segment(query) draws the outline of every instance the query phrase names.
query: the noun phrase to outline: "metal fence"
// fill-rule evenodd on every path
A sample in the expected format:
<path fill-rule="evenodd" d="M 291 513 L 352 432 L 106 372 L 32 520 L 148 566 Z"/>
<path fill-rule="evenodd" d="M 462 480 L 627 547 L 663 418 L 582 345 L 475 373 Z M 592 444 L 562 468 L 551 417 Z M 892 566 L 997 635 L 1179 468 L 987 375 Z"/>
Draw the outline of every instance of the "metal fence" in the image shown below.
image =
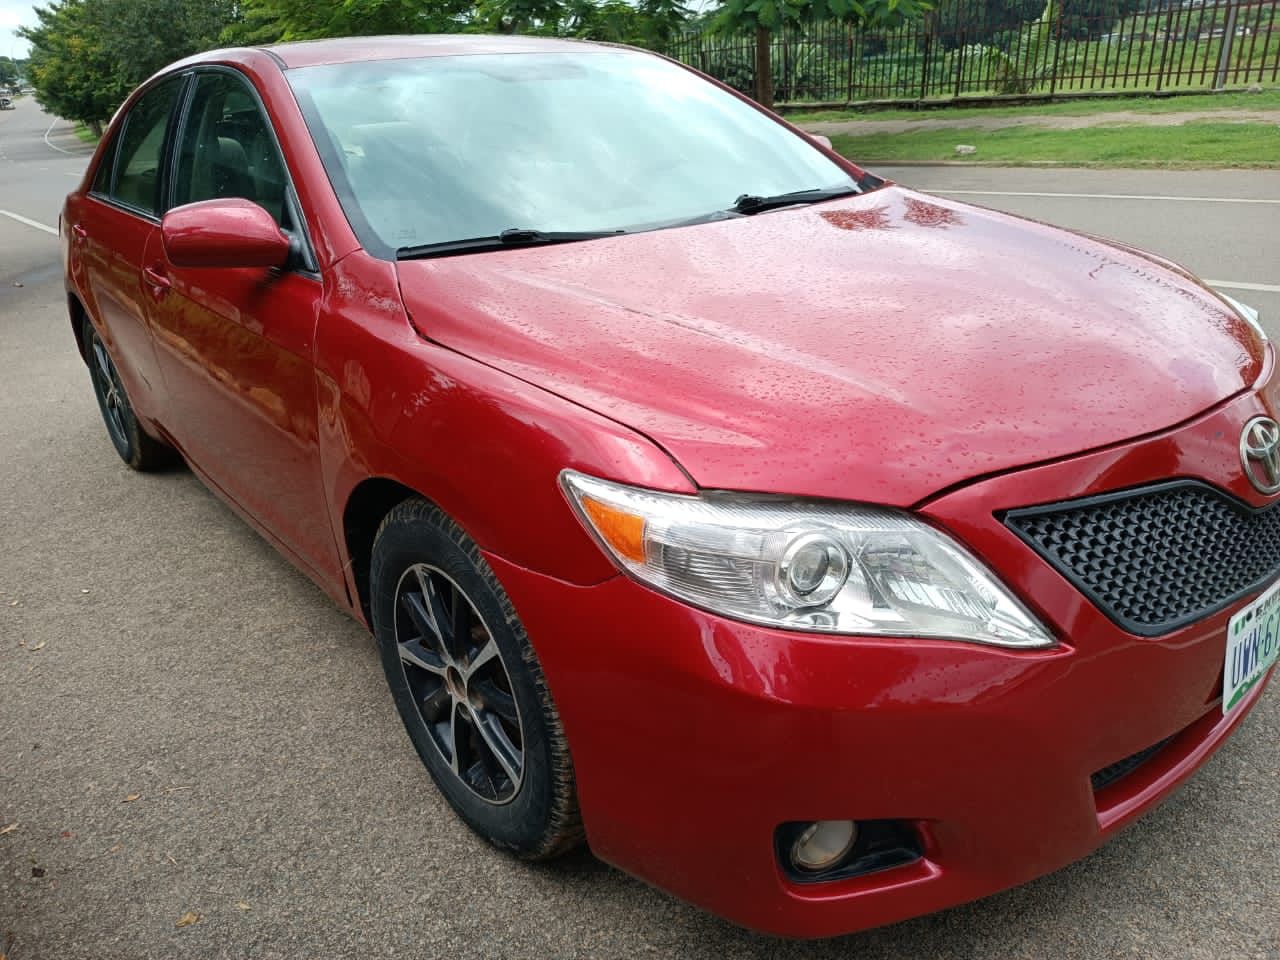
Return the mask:
<path fill-rule="evenodd" d="M 1049 23 L 1046 43 L 1034 24 L 985 21 L 964 15 L 965 0 L 956 0 L 953 8 L 946 2 L 923 20 L 890 30 L 868 30 L 825 22 L 775 32 L 770 48 L 776 102 L 853 102 L 875 100 L 937 100 L 989 96 L 1040 96 L 1071 92 L 1144 91 L 1211 89 L 1277 82 L 1280 77 L 1280 0 L 1138 0 L 1139 9 L 1124 16 L 1090 17 L 1058 12 Z M 755 37 L 702 32 L 678 36 L 665 52 L 748 93 L 755 91 Z"/>

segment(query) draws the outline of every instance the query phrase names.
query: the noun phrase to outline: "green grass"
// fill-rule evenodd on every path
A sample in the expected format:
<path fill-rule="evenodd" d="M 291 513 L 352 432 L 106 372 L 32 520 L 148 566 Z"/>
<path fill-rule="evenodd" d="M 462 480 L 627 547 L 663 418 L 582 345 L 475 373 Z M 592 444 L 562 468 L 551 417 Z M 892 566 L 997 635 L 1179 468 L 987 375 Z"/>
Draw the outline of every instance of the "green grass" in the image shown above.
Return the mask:
<path fill-rule="evenodd" d="M 1117 125 L 1078 130 L 1060 130 L 1023 126 L 992 130 L 973 129 L 925 130 L 896 134 L 880 134 L 832 137 L 835 149 L 856 162 L 866 164 L 914 161 L 964 160 L 1009 165 L 1023 165 L 1050 162 L 1076 166 L 1122 167 L 1206 168 L 1235 167 L 1280 168 L 1280 127 L 1274 124 L 1201 122 L 1172 127 Z M 959 143 L 977 146 L 977 154 L 958 158 L 953 148 Z"/>
<path fill-rule="evenodd" d="M 96 135 L 85 124 L 77 124 L 74 130 L 74 135 L 83 142 L 91 144 L 97 144 L 100 138 Z"/>
<path fill-rule="evenodd" d="M 1206 110 L 1280 110 L 1280 89 L 1269 89 L 1259 94 L 1233 93 L 1190 95 L 1171 97 L 1129 97 L 1080 100 L 1052 103 L 1034 103 L 997 107 L 950 107 L 931 109 L 842 110 L 787 113 L 786 118 L 793 123 L 802 124 L 815 122 L 857 120 L 912 120 L 1023 116 L 1078 116 L 1118 111 L 1152 114 Z"/>

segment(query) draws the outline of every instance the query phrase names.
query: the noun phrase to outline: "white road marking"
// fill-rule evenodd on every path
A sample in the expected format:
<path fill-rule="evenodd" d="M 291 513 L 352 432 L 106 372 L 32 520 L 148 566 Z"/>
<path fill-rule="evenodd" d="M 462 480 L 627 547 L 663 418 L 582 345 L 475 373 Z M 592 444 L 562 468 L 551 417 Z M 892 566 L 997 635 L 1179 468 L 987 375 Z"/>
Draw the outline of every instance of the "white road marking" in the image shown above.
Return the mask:
<path fill-rule="evenodd" d="M 1280 285 L 1273 285 L 1233 281 L 1211 280 L 1202 281 L 1208 286 L 1271 293 L 1280 293 Z"/>
<path fill-rule="evenodd" d="M 55 117 L 46 131 L 44 135 L 44 142 L 52 149 L 64 154 L 75 155 L 70 151 L 64 149 L 53 144 L 49 140 L 49 135 L 58 121 L 59 118 Z"/>
<path fill-rule="evenodd" d="M 932 189 L 929 191 L 943 195 L 1044 198 L 1123 200 L 1176 202 L 1196 202 L 1230 204 L 1249 204 L 1280 205 L 1280 199 L 1264 199 L 1153 195 L 1126 195 L 1081 193 L 960 190 Z"/>
<path fill-rule="evenodd" d="M 0 216 L 6 217 L 23 224 L 45 232 L 54 236 L 58 236 L 58 230 L 45 224 L 6 210 L 0 210 Z"/>

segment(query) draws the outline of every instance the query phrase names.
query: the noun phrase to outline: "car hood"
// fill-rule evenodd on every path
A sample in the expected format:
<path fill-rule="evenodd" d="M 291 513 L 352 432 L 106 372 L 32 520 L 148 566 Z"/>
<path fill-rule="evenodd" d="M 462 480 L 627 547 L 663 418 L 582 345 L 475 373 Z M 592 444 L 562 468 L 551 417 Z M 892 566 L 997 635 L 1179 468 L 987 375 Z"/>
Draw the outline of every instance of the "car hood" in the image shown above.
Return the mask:
<path fill-rule="evenodd" d="M 1261 374 L 1266 348 L 1238 316 L 1186 274 L 1132 251 L 1052 227 L 888 186 L 855 198 L 743 218 L 580 243 L 403 262 L 397 265 L 407 309 L 420 334 L 628 425 L 664 447 L 700 486 L 910 505 L 943 488 L 989 473 L 1054 459 L 1172 427 L 1250 386 Z"/>

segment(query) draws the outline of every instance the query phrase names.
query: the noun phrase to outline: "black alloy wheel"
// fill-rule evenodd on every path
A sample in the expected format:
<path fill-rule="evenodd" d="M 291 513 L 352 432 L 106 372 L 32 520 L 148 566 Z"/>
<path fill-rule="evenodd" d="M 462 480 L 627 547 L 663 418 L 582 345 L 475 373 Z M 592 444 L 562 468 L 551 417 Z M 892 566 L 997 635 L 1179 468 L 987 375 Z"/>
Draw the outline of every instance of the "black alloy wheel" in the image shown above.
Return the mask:
<path fill-rule="evenodd" d="M 450 770 L 478 797 L 491 803 L 506 803 L 514 797 L 522 782 L 524 765 L 523 733 L 511 683 L 496 641 L 465 594 L 442 570 L 420 563 L 406 569 L 396 589 L 395 634 L 401 669 L 431 740 Z"/>
<path fill-rule="evenodd" d="M 369 582 L 371 621 L 387 681 L 405 729 L 425 767 L 452 808 L 471 828 L 494 845 L 530 860 L 550 859 L 577 846 L 582 840 L 572 761 L 560 719 L 536 654 L 508 597 L 474 541 L 440 509 L 424 500 L 410 499 L 393 508 L 380 524 L 373 547 Z"/>
<path fill-rule="evenodd" d="M 94 330 L 90 342 L 90 372 L 110 439 L 122 458 L 126 458 L 130 442 L 126 425 L 126 411 L 123 388 L 119 380 L 118 374 L 98 334 Z"/>
<path fill-rule="evenodd" d="M 140 471 L 158 470 L 172 465 L 178 460 L 175 451 L 166 444 L 148 434 L 138 421 L 115 364 L 98 332 L 91 322 L 85 318 L 83 340 L 92 384 L 108 434 L 113 446 L 123 461 L 133 469 Z"/>

